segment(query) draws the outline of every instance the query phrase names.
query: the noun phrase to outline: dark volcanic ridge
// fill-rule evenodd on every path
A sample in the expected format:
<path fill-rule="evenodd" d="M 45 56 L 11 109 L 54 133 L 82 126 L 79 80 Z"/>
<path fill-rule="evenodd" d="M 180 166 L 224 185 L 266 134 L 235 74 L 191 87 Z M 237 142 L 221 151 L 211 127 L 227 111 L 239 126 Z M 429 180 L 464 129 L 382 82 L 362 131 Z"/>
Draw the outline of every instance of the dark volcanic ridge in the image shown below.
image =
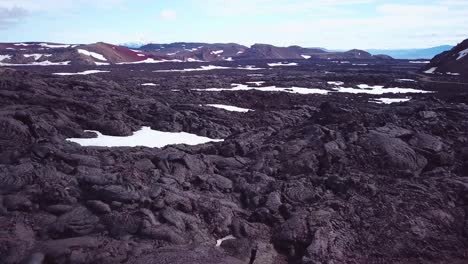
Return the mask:
<path fill-rule="evenodd" d="M 100 42 L 87 45 L 75 45 L 33 42 L 24 43 L 0 43 L 0 66 L 27 65 L 31 66 L 70 65 L 95 65 L 100 66 L 112 64 L 134 64 L 170 62 L 207 62 L 240 61 L 268 59 L 279 59 L 302 60 L 312 59 L 333 60 L 389 60 L 393 58 L 385 55 L 372 55 L 366 51 L 358 50 L 352 50 L 345 52 L 330 52 L 319 49 L 303 48 L 298 46 L 284 47 L 279 47 L 263 44 L 258 44 L 248 47 L 233 43 L 223 44 L 193 43 L 149 44 L 137 49 L 133 49 Z"/>
<path fill-rule="evenodd" d="M 429 64 L 424 68 L 424 72 L 428 74 L 451 75 L 457 76 L 459 75 L 464 76 L 468 76 L 468 38 L 462 42 L 448 51 L 443 52 L 432 59 L 430 64 Z"/>
<path fill-rule="evenodd" d="M 373 64 L 319 62 L 306 60 L 295 67 L 268 67 L 265 61 L 243 63 L 224 62 L 216 66 L 233 68 L 201 71 L 166 72 L 175 69 L 198 68 L 192 63 L 143 64 L 133 65 L 29 67 L 28 71 L 0 68 L 0 261 L 5 264 L 28 263 L 76 264 L 89 263 L 175 264 L 237 263 L 250 264 L 277 263 L 466 263 L 468 259 L 468 126 L 467 85 L 452 80 L 418 74 L 419 65 L 397 60 L 375 60 Z M 66 140 L 72 138 L 89 139 L 97 136 L 92 129 L 121 141 L 143 127 L 164 132 L 185 132 L 223 141 L 196 145 L 177 144 L 159 148 L 137 147 L 85 147 Z M 68 70 L 79 71 L 105 69 L 97 75 L 59 76 L 50 74 Z M 431 93 L 374 94 L 397 86 Z M 214 104 L 250 109 L 246 112 L 234 112 L 210 106 Z M 388 104 L 374 103 L 380 98 L 405 99 L 410 101 Z M 328 92 L 311 94 L 298 93 L 314 89 Z M 255 71 L 242 69 L 248 65 L 261 69 Z"/>

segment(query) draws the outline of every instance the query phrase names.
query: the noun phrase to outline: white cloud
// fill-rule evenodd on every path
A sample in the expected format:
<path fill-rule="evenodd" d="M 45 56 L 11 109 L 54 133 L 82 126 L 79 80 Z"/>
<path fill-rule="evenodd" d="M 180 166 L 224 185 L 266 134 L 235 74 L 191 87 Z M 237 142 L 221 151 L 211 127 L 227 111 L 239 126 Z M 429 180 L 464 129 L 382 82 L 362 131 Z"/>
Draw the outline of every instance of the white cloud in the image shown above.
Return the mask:
<path fill-rule="evenodd" d="M 177 12 L 173 10 L 167 9 L 160 11 L 160 18 L 164 20 L 169 21 L 176 20 L 177 18 Z"/>

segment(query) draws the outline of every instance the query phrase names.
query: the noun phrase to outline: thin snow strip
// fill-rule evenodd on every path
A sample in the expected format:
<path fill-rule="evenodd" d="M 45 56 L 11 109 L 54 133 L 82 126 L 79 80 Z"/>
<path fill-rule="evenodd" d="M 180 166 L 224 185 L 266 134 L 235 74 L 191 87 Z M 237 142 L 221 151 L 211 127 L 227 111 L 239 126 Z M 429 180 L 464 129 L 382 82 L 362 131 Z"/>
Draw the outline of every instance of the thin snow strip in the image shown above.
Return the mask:
<path fill-rule="evenodd" d="M 152 58 L 147 58 L 147 59 L 139 61 L 130 62 L 126 62 L 116 63 L 120 65 L 129 64 L 137 64 L 152 63 L 156 63 L 173 62 L 183 62 L 180 60 L 175 60 L 177 59 L 171 60 L 156 60 Z"/>
<path fill-rule="evenodd" d="M 145 83 L 141 84 L 141 86 L 159 86 L 157 84 L 151 83 Z"/>
<path fill-rule="evenodd" d="M 379 95 L 389 93 L 433 93 L 432 91 L 428 91 L 420 90 L 409 88 L 400 88 L 396 87 L 386 88 L 382 88 L 385 86 L 371 86 L 364 84 L 358 85 L 359 88 L 352 88 L 342 87 L 332 88 L 337 92 L 345 93 L 362 94 L 370 94 Z"/>
<path fill-rule="evenodd" d="M 373 103 L 384 104 L 390 104 L 395 103 L 406 102 L 411 100 L 411 98 L 379 98 L 369 101 Z"/>
<path fill-rule="evenodd" d="M 202 66 L 199 68 L 185 69 L 181 69 L 161 70 L 152 71 L 155 72 L 161 73 L 170 72 L 187 72 L 200 71 L 219 70 L 237 69 L 240 70 L 261 70 L 264 68 L 256 68 L 252 66 L 240 67 L 235 68 L 229 67 L 217 66 L 213 65 L 209 65 L 207 66 Z"/>
<path fill-rule="evenodd" d="M 243 108 L 242 108 L 234 106 L 225 105 L 219 104 L 208 104 L 206 105 L 212 107 L 222 109 L 233 112 L 247 112 L 252 111 L 254 110 Z"/>
<path fill-rule="evenodd" d="M 70 46 L 71 45 L 61 44 L 53 44 L 41 43 L 37 45 L 39 45 L 39 46 L 47 48 L 69 48 Z"/>
<path fill-rule="evenodd" d="M 328 81 L 327 84 L 332 85 L 340 86 L 345 84 L 343 83 L 345 82 L 339 81 Z"/>
<path fill-rule="evenodd" d="M 437 67 L 433 67 L 425 71 L 424 72 L 424 73 L 429 74 L 433 74 L 437 69 Z"/>
<path fill-rule="evenodd" d="M 427 64 L 431 62 L 429 61 L 409 61 L 409 63 L 418 64 Z"/>
<path fill-rule="evenodd" d="M 99 62 L 95 62 L 96 65 L 99 66 L 106 66 L 111 64 L 109 63 Z"/>
<path fill-rule="evenodd" d="M 203 62 L 205 61 L 195 59 L 193 58 L 189 58 L 188 57 L 187 62 Z"/>
<path fill-rule="evenodd" d="M 216 243 L 216 247 L 220 247 L 222 243 L 223 242 L 227 240 L 231 240 L 236 239 L 234 236 L 230 235 L 228 236 L 227 236 L 221 239 L 218 239 Z"/>
<path fill-rule="evenodd" d="M 192 90 L 201 91 L 213 92 L 224 91 L 245 91 L 254 90 L 266 92 L 282 92 L 302 94 L 327 94 L 332 91 L 312 88 L 293 87 L 287 88 L 283 88 L 274 86 L 260 87 L 249 87 L 248 85 L 238 84 L 232 84 L 233 88 L 214 88 L 198 89 L 194 89 Z"/>
<path fill-rule="evenodd" d="M 55 75 L 65 76 L 76 75 L 86 75 L 100 73 L 107 73 L 111 71 L 90 70 L 88 70 L 86 71 L 74 73 L 52 73 Z"/>
<path fill-rule="evenodd" d="M 4 63 L 0 63 L 0 66 L 8 66 L 12 67 L 17 66 L 60 66 L 69 65 L 71 61 L 57 62 L 44 61 L 40 62 L 35 62 L 28 64 L 16 64 Z"/>
<path fill-rule="evenodd" d="M 92 52 L 86 50 L 80 49 L 78 49 L 78 52 L 81 54 L 83 54 L 87 56 L 90 56 L 96 59 L 103 61 L 107 61 L 107 59 L 102 55 L 98 53 Z"/>
<path fill-rule="evenodd" d="M 266 82 L 264 81 L 250 81 L 252 82 L 247 82 L 245 83 L 251 84 L 255 84 L 256 86 L 260 86 Z"/>
<path fill-rule="evenodd" d="M 104 135 L 97 131 L 85 131 L 88 132 L 93 132 L 97 134 L 98 138 L 69 138 L 68 141 L 77 143 L 82 146 L 114 147 L 134 147 L 141 146 L 153 148 L 161 148 L 170 145 L 177 144 L 196 145 L 211 142 L 222 142 L 224 139 L 213 139 L 184 132 L 180 132 L 176 133 L 153 130 L 149 127 L 142 127 L 142 129 L 133 133 L 133 135 L 126 137 L 110 136 Z"/>
<path fill-rule="evenodd" d="M 449 75 L 458 76 L 461 74 L 459 73 L 457 73 L 448 72 L 445 74 Z"/>
<path fill-rule="evenodd" d="M 468 48 L 464 50 L 459 52 L 458 55 L 459 53 L 459 55 L 456 60 L 459 60 L 463 58 L 467 55 L 468 55 Z"/>
<path fill-rule="evenodd" d="M 279 62 L 277 63 L 269 63 L 268 66 L 272 67 L 287 66 L 298 66 L 298 64 L 296 63 L 285 63 Z"/>
<path fill-rule="evenodd" d="M 416 82 L 416 80 L 412 79 L 396 79 L 396 81 L 403 82 Z"/>
<path fill-rule="evenodd" d="M 300 55 L 305 59 L 309 59 L 313 56 L 308 55 Z"/>

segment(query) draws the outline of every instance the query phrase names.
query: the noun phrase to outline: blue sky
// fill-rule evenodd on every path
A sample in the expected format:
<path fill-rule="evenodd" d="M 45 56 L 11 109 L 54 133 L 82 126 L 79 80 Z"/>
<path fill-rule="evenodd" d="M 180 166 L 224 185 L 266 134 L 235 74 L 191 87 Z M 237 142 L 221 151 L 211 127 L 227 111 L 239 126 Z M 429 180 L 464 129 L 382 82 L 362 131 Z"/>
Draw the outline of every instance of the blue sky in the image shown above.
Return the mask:
<path fill-rule="evenodd" d="M 90 43 L 100 41 L 114 43 L 137 42 L 153 42 L 162 43 L 179 41 L 216 42 L 235 42 L 247 45 L 258 43 L 268 43 L 282 46 L 295 45 L 335 49 L 368 48 L 415 48 L 457 43 L 468 37 L 468 0 L 410 0 L 406 1 L 358 0 L 176 0 L 169 1 L 153 0 L 0 0 L 0 42 L 39 41 L 47 41 L 69 43 Z"/>

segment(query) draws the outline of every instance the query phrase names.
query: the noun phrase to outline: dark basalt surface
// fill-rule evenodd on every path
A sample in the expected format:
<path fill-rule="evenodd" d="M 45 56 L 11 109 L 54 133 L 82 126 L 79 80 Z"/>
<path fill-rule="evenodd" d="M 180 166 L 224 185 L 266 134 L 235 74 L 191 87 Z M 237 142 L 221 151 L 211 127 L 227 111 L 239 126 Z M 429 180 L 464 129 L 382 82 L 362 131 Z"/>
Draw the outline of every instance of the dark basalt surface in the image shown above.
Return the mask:
<path fill-rule="evenodd" d="M 360 66 L 324 64 L 320 63 L 251 72 L 234 70 L 181 73 L 152 73 L 162 67 L 194 68 L 194 64 L 103 67 L 112 72 L 86 76 L 58 77 L 49 73 L 79 70 L 71 67 L 53 67 L 17 69 L 0 68 L 0 262 L 37 264 L 126 263 L 149 264 L 192 263 L 315 263 L 467 263 L 468 257 L 468 95 L 463 85 L 420 81 L 400 86 L 437 91 L 433 94 L 411 94 L 411 102 L 381 106 L 367 101 L 374 96 L 345 94 L 309 95 L 253 91 L 201 92 L 191 88 L 229 87 L 231 83 L 266 80 L 266 85 L 310 87 L 328 89 L 326 81 L 344 81 L 349 85 L 362 83 L 396 86 L 396 78 L 417 78 L 415 65 L 401 63 Z M 195 146 L 175 145 L 162 148 L 113 148 L 83 147 L 65 140 L 71 137 L 93 137 L 83 130 L 98 130 L 107 135 L 127 136 L 142 126 L 165 131 L 183 131 L 226 141 Z M 229 112 L 199 105 L 216 103 L 248 108 L 256 111 L 245 113 Z M 236 237 L 216 247 L 216 240 L 229 235 Z M 155 87 L 139 86 L 147 81 L 160 85 Z M 257 67 L 265 66 L 265 62 L 256 62 Z"/>

